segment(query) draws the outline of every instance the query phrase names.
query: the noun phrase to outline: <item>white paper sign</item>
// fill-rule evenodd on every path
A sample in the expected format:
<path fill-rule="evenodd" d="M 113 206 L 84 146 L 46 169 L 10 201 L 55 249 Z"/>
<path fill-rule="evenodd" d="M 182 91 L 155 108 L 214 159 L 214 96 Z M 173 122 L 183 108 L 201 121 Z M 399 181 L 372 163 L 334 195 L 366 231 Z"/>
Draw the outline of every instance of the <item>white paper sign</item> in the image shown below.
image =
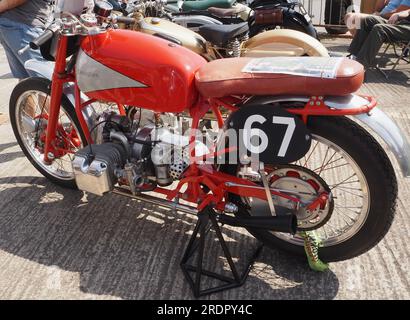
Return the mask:
<path fill-rule="evenodd" d="M 262 73 L 285 74 L 310 77 L 325 78 L 336 78 L 337 71 L 343 58 L 339 57 L 335 58 L 319 57 L 270 57 L 266 58 L 253 58 L 242 70 L 243 73 Z"/>

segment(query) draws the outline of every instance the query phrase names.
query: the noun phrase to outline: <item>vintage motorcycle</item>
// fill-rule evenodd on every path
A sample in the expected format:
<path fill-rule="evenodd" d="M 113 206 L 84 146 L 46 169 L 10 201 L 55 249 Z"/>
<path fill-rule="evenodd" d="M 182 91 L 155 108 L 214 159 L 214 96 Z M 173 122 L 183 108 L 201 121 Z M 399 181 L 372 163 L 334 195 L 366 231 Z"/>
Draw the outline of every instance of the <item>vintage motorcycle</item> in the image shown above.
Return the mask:
<path fill-rule="evenodd" d="M 351 0 L 325 0 L 324 20 L 325 26 L 326 31 L 330 34 L 342 34 L 346 33 L 349 29 L 345 26 L 344 17 L 350 8 L 355 3 Z M 277 4 L 282 6 L 285 5 L 289 5 L 296 4 L 303 15 L 306 13 L 306 9 L 300 3 L 290 0 L 256 0 L 257 2 L 261 3 Z M 323 5 L 323 2 L 320 3 Z"/>
<path fill-rule="evenodd" d="M 45 78 L 28 78 L 17 84 L 10 98 L 10 116 L 14 134 L 25 155 L 39 172 L 56 184 L 100 195 L 113 192 L 188 213 L 199 213 L 209 209 L 220 219 L 238 219 L 250 232 L 267 246 L 278 247 L 297 254 L 304 254 L 300 231 L 316 230 L 322 240 L 321 257 L 327 261 L 350 259 L 367 251 L 377 244 L 387 232 L 393 220 L 398 189 L 394 169 L 383 148 L 360 123 L 364 123 L 381 137 L 392 150 L 405 176 L 410 176 L 410 156 L 408 143 L 397 126 L 376 105 L 375 99 L 354 94 L 362 84 L 364 73 L 362 65 L 346 58 L 238 58 L 222 59 L 209 62 L 194 52 L 167 40 L 138 32 L 109 28 L 114 23 L 135 23 L 133 19 L 113 16 L 106 1 L 96 1 L 94 11 L 81 14 L 77 1 L 58 1 L 57 20 L 44 34 L 30 44 L 31 48 L 52 52 L 55 46 L 55 63 L 52 81 Z M 217 136 L 208 140 L 198 128 L 200 121 L 210 111 L 214 113 L 219 131 Z M 116 111 L 96 113 L 93 106 L 99 101 L 110 102 L 116 105 Z M 167 113 L 176 115 L 176 124 L 166 124 L 160 116 Z M 144 109 L 153 122 L 144 121 Z M 230 111 L 223 117 L 222 109 Z M 148 190 L 159 196 L 148 195 Z M 38 64 L 37 73 L 43 71 Z"/>
<path fill-rule="evenodd" d="M 236 23 L 243 21 L 248 22 L 251 37 L 266 30 L 271 30 L 279 27 L 282 28 L 296 30 L 307 34 L 317 39 L 318 35 L 310 17 L 302 5 L 294 2 L 286 3 L 274 3 L 266 1 L 255 1 L 249 4 L 249 5 L 230 0 L 208 0 L 182 1 L 168 0 L 165 7 L 166 11 L 171 13 L 176 22 L 189 28 L 196 30 L 200 25 L 212 23 L 219 21 L 225 24 Z M 294 8 L 298 5 L 298 11 Z"/>
<path fill-rule="evenodd" d="M 303 5 L 303 4 L 297 1 L 290 1 L 277 3 L 264 0 L 257 0 L 252 2 L 249 6 L 254 12 L 254 20 L 255 32 L 259 32 L 262 30 L 269 30 L 270 28 L 269 24 L 258 23 L 256 18 L 260 15 L 264 16 L 271 12 L 273 13 L 279 10 L 283 16 L 283 23 L 281 27 L 295 30 L 303 32 L 317 39 L 318 39 L 318 33 L 313 24 L 312 18 Z"/>
<path fill-rule="evenodd" d="M 325 47 L 317 40 L 298 31 L 287 29 L 281 29 L 266 31 L 259 34 L 253 37 L 249 38 L 249 28 L 246 22 L 225 25 L 221 24 L 211 23 L 205 24 L 199 27 L 197 33 L 185 28 L 172 16 L 173 22 L 167 20 L 149 16 L 150 14 L 163 11 L 163 2 L 148 1 L 129 4 L 128 11 L 129 15 L 135 18 L 137 22 L 127 27 L 138 31 L 162 37 L 188 48 L 203 56 L 208 60 L 230 57 L 238 57 L 289 56 L 317 56 L 328 57 L 329 53 Z M 120 26 L 126 28 L 125 23 Z"/>

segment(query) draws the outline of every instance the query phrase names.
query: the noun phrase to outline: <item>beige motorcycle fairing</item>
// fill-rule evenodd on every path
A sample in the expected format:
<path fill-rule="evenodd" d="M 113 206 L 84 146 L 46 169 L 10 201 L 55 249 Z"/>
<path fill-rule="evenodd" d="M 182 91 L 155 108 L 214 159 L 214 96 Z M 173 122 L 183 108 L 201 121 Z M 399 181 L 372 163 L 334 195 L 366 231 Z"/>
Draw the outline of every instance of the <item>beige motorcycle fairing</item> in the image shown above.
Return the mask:
<path fill-rule="evenodd" d="M 242 44 L 242 56 L 247 57 L 285 56 L 312 56 L 329 57 L 329 54 L 326 48 L 316 39 L 304 33 L 298 31 L 287 29 L 276 29 L 263 32 L 251 38 Z"/>
<path fill-rule="evenodd" d="M 164 19 L 155 18 L 147 17 L 135 25 L 134 30 L 153 35 L 156 34 L 160 34 L 168 36 L 173 38 L 179 41 L 179 44 L 201 55 L 206 54 L 206 41 L 203 37 L 196 33 L 186 28 L 174 23 Z"/>

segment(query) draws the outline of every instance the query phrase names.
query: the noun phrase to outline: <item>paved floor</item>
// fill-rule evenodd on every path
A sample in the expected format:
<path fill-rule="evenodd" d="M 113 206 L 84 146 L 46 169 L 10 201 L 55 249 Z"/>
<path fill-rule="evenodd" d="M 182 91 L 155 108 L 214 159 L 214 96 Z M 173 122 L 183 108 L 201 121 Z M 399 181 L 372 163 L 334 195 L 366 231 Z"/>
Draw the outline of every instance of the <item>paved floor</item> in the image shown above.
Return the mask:
<path fill-rule="evenodd" d="M 9 94 L 16 82 L 10 76 L 3 52 L 0 52 L 0 147 L 0 299 L 136 299 L 171 298 L 191 299 L 192 295 L 179 267 L 179 261 L 195 222 L 192 218 L 182 215 L 175 217 L 169 216 L 165 210 L 115 195 L 108 195 L 102 198 L 86 197 L 82 192 L 68 191 L 51 184 L 34 169 L 24 157 L 14 138 L 8 119 L 7 110 Z M 379 245 L 368 253 L 349 261 L 331 264 L 331 270 L 322 274 L 310 271 L 305 260 L 296 258 L 275 250 L 264 250 L 249 278 L 243 287 L 207 297 L 216 299 L 410 299 L 410 211 L 410 183 L 399 178 L 400 193 L 397 216 L 389 233 Z M 371 72 L 361 92 L 377 96 L 382 109 L 398 122 L 410 138 L 409 85 L 409 67 L 401 67 L 387 83 L 379 73 Z M 236 254 L 246 251 L 246 244 L 255 242 L 248 236 L 236 230 L 229 230 L 227 234 Z M 342 51 L 346 49 L 347 40 L 328 40 L 324 43 L 335 50 Z M 221 267 L 223 263 L 220 258 L 217 266 Z M 218 256 L 217 251 L 210 255 Z"/>

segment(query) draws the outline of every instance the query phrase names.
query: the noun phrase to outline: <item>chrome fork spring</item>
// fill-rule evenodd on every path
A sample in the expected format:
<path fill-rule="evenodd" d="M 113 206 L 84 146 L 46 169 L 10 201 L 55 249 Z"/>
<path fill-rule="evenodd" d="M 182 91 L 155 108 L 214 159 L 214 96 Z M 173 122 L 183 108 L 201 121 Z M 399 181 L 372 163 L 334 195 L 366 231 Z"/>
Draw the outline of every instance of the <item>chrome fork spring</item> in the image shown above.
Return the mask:
<path fill-rule="evenodd" d="M 241 55 L 241 44 L 249 39 L 249 35 L 250 34 L 246 33 L 240 39 L 236 38 L 232 41 L 229 44 L 229 48 L 232 53 L 231 57 L 240 57 Z"/>
<path fill-rule="evenodd" d="M 241 42 L 237 39 L 239 38 L 235 38 L 234 40 L 229 43 L 229 48 L 231 52 L 231 56 L 234 57 L 240 57 L 241 51 L 240 53 L 240 48 Z"/>

